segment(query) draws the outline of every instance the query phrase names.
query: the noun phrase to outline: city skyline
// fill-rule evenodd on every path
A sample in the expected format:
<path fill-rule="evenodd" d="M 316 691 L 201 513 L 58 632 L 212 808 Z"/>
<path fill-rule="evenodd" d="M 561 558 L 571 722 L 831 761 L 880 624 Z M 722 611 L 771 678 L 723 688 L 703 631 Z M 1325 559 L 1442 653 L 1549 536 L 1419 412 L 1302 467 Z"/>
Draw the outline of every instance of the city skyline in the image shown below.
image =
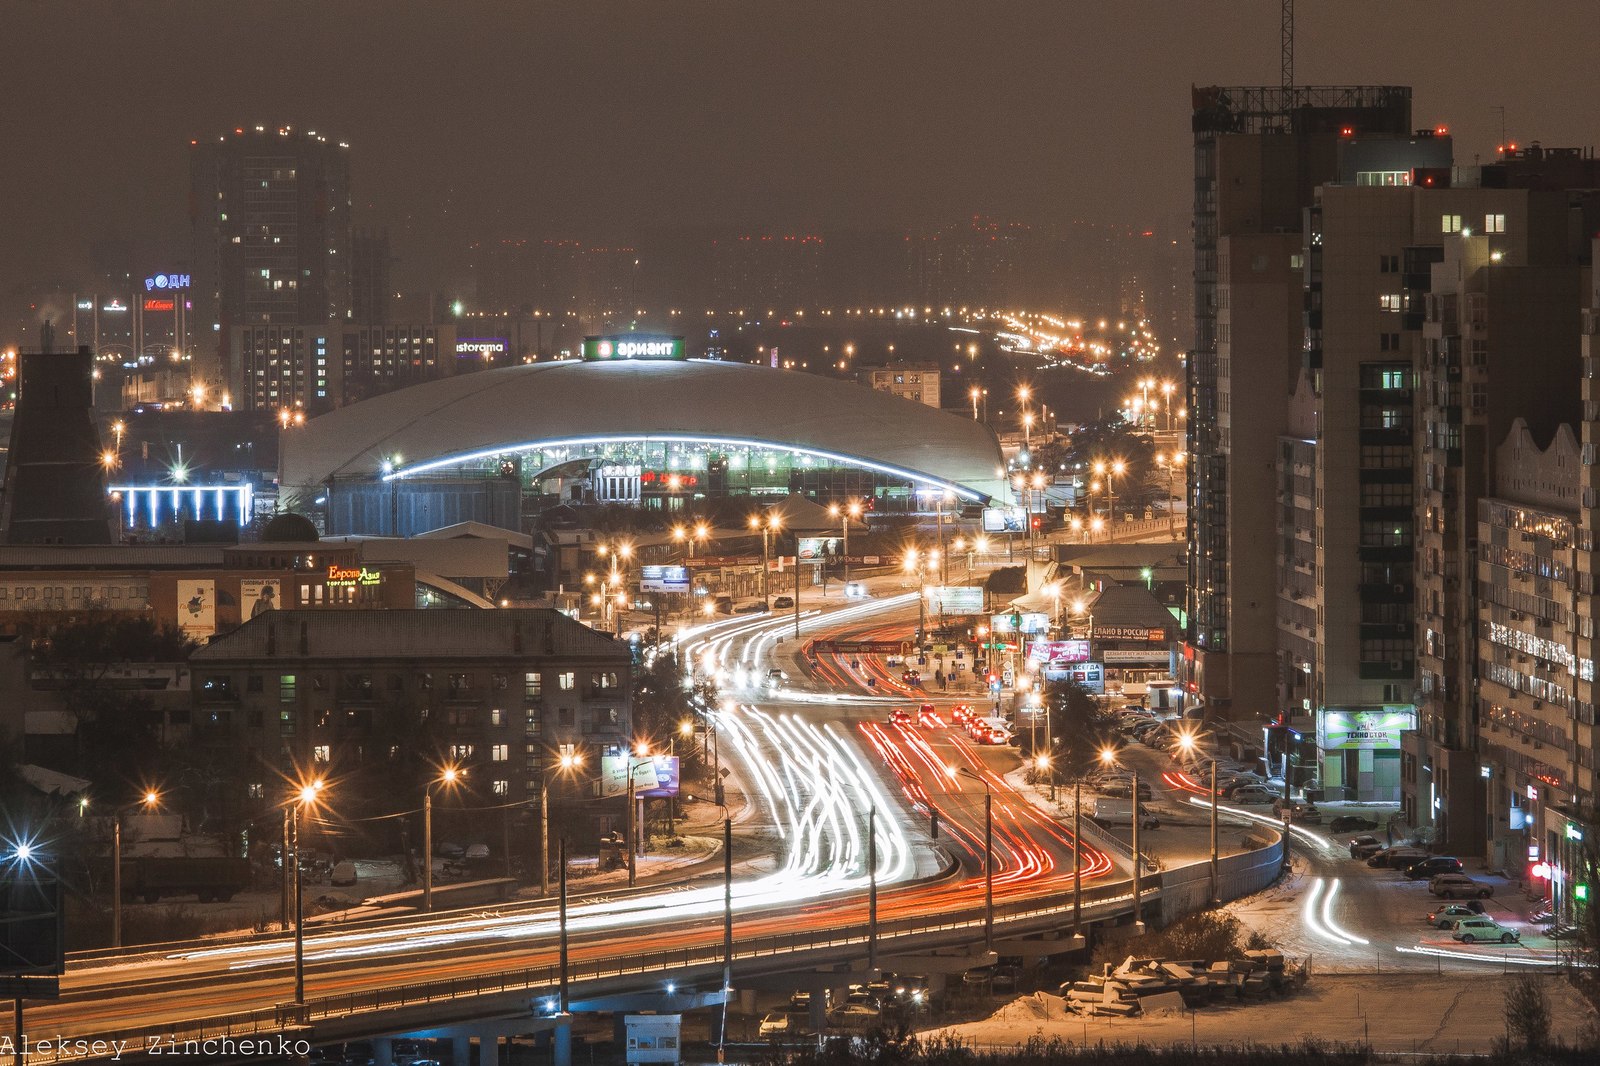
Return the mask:
<path fill-rule="evenodd" d="M 69 89 L 41 96 L 7 122 L 12 160 L 47 159 L 51 166 L 8 168 L 13 238 L 0 253 L 0 294 L 70 279 L 87 271 L 95 242 L 128 241 L 142 258 L 182 257 L 187 249 L 187 143 L 248 123 L 315 129 L 352 144 L 354 209 L 360 221 L 392 232 L 397 289 L 465 286 L 471 241 L 537 235 L 615 241 L 661 225 L 731 225 L 759 231 L 928 228 L 977 214 L 1046 227 L 1073 224 L 1181 227 L 1188 197 L 1180 100 L 1190 84 L 1275 84 L 1278 54 L 1276 4 L 1232 4 L 1231 26 L 1212 13 L 1095 9 L 1065 13 L 1056 4 L 1020 3 L 978 18 L 968 4 L 881 5 L 868 14 L 824 3 L 778 22 L 720 3 L 689 8 L 478 5 L 446 16 L 414 6 L 347 4 L 331 14 L 299 3 L 219 11 L 195 4 L 145 4 L 72 28 L 76 75 Z M 1598 87 L 1579 58 L 1582 5 L 1559 3 L 1519 43 L 1540 62 L 1510 78 L 1506 34 L 1461 31 L 1441 50 L 1409 47 L 1438 30 L 1431 12 L 1365 3 L 1299 11 L 1297 83 L 1411 84 L 1420 125 L 1451 127 L 1463 164 L 1492 153 L 1502 137 L 1569 147 L 1593 142 L 1577 103 Z M 11 75 L 43 84 L 61 60 L 59 15 L 44 5 L 13 12 Z M 158 99 L 126 124 L 99 110 L 155 70 Z M 1455 26 L 1493 26 L 1490 4 L 1454 4 Z M 290 61 L 248 45 L 288 31 L 297 44 Z M 95 137 L 57 138 L 95 113 Z M 1140 41 L 1138 62 L 1125 61 L 1125 40 Z M 1380 14 L 1385 33 L 1367 33 Z"/>

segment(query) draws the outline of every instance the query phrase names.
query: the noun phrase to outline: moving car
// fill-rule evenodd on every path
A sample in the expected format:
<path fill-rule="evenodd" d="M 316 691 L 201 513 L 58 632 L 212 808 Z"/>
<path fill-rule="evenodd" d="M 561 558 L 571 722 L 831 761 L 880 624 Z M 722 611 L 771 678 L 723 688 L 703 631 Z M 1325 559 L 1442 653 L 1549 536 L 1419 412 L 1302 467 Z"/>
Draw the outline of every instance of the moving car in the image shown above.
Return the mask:
<path fill-rule="evenodd" d="M 921 685 L 921 676 L 919 671 L 915 669 L 907 669 L 902 673 L 901 680 L 908 685 Z"/>
<path fill-rule="evenodd" d="M 953 707 L 951 711 L 951 718 L 953 723 L 965 727 L 974 719 L 974 713 L 969 705 L 959 704 Z"/>
<path fill-rule="evenodd" d="M 781 595 L 774 598 L 772 602 L 773 609 L 795 608 L 795 604 L 794 597 L 787 595 Z"/>
<path fill-rule="evenodd" d="M 1493 894 L 1492 886 L 1475 880 L 1462 874 L 1443 874 L 1434 877 L 1429 884 L 1429 892 L 1444 899 L 1469 898 L 1473 897 L 1488 898 Z"/>
<path fill-rule="evenodd" d="M 1336 834 L 1348 832 L 1364 832 L 1376 829 L 1378 825 L 1377 821 L 1354 815 L 1342 815 L 1333 819 L 1329 824 L 1330 831 Z"/>
<path fill-rule="evenodd" d="M 768 670 L 765 680 L 766 687 L 770 689 L 776 689 L 782 682 L 787 680 L 787 674 L 782 669 L 774 667 Z"/>
<path fill-rule="evenodd" d="M 912 720 L 910 713 L 906 710 L 902 708 L 896 708 L 889 714 L 889 724 L 892 726 L 911 726 Z"/>
<path fill-rule="evenodd" d="M 1497 941 L 1504 944 L 1509 944 L 1520 940 L 1520 934 L 1515 930 L 1505 927 L 1485 916 L 1476 916 L 1472 918 L 1463 918 L 1457 922 L 1452 938 L 1467 944 L 1482 941 L 1490 942 Z"/>
<path fill-rule="evenodd" d="M 1352 858 L 1368 858 L 1385 847 L 1384 843 L 1377 838 L 1368 834 L 1363 834 L 1352 838 L 1348 843 L 1349 853 Z"/>
<path fill-rule="evenodd" d="M 919 723 L 923 728 L 939 728 L 945 725 L 944 721 L 939 716 L 934 705 L 930 703 L 920 705 L 918 717 Z"/>
<path fill-rule="evenodd" d="M 1484 910 L 1483 904 L 1475 899 L 1464 904 L 1450 904 L 1439 908 L 1427 916 L 1427 921 L 1439 929 L 1452 929 L 1459 920 L 1481 915 Z"/>
<path fill-rule="evenodd" d="M 1404 868 L 1404 876 L 1412 880 L 1428 880 L 1442 874 L 1460 874 L 1464 868 L 1457 858 L 1446 856 L 1431 856 Z"/>
<path fill-rule="evenodd" d="M 849 598 L 863 598 L 869 596 L 864 584 L 860 582 L 852 581 L 846 584 L 845 589 L 845 595 Z"/>

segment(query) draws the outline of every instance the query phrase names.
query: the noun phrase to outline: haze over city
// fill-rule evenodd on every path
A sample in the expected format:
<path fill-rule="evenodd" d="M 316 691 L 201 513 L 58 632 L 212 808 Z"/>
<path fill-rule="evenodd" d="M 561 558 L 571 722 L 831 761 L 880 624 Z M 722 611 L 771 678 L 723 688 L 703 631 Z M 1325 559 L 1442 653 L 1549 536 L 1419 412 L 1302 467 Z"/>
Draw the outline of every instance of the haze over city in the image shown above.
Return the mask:
<path fill-rule="evenodd" d="M 1595 0 L 800 1 L 0 0 L 0 901 L 0 1065 L 67 1066 L 143 1061 L 314 1066 L 558 1066 L 648 1063 L 922 1066 L 1592 1065 L 1600 1052 L 1600 463 L 1600 71 Z"/>

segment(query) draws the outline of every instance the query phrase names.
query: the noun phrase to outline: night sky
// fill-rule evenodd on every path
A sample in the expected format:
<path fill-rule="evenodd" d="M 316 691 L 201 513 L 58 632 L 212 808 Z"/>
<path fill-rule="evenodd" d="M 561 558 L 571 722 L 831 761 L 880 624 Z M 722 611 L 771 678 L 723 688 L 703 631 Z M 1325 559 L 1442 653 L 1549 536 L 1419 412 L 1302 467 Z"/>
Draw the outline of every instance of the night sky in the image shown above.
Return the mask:
<path fill-rule="evenodd" d="M 1038 224 L 1083 220 L 1172 227 L 1185 224 L 1191 186 L 1188 85 L 1278 83 L 1278 0 L 941 2 L 491 2 L 0 0 L 1 150 L 0 294 L 76 279 L 95 239 L 127 239 L 157 256 L 185 254 L 188 141 L 246 124 L 307 126 L 352 144 L 358 223 L 390 226 L 400 286 L 458 281 L 466 242 L 479 236 L 568 235 L 607 240 L 659 223 L 720 223 L 793 230 L 875 225 L 935 225 L 978 213 Z M 1417 125 L 1449 124 L 1461 163 L 1494 153 L 1504 119 L 1511 139 L 1561 146 L 1596 144 L 1600 70 L 1591 50 L 1600 19 L 1594 0 L 1300 0 L 1297 82 L 1412 84 Z"/>

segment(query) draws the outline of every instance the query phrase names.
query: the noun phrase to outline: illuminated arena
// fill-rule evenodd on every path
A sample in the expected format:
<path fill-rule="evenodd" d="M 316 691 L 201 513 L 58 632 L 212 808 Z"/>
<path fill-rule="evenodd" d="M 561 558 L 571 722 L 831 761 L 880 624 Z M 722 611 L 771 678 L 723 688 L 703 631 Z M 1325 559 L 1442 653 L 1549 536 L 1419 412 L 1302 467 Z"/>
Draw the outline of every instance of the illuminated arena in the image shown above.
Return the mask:
<path fill-rule="evenodd" d="M 964 505 L 1006 498 L 1003 457 L 993 432 L 978 422 L 841 380 L 736 363 L 693 360 L 616 359 L 559 361 L 507 367 L 423 384 L 334 411 L 284 432 L 279 475 L 284 506 L 323 514 L 330 532 L 405 533 L 470 519 L 513 528 L 524 501 L 621 503 L 672 511 L 699 499 L 804 493 L 817 499 L 870 498 L 881 511 L 932 509 L 927 496 L 949 494 Z"/>

